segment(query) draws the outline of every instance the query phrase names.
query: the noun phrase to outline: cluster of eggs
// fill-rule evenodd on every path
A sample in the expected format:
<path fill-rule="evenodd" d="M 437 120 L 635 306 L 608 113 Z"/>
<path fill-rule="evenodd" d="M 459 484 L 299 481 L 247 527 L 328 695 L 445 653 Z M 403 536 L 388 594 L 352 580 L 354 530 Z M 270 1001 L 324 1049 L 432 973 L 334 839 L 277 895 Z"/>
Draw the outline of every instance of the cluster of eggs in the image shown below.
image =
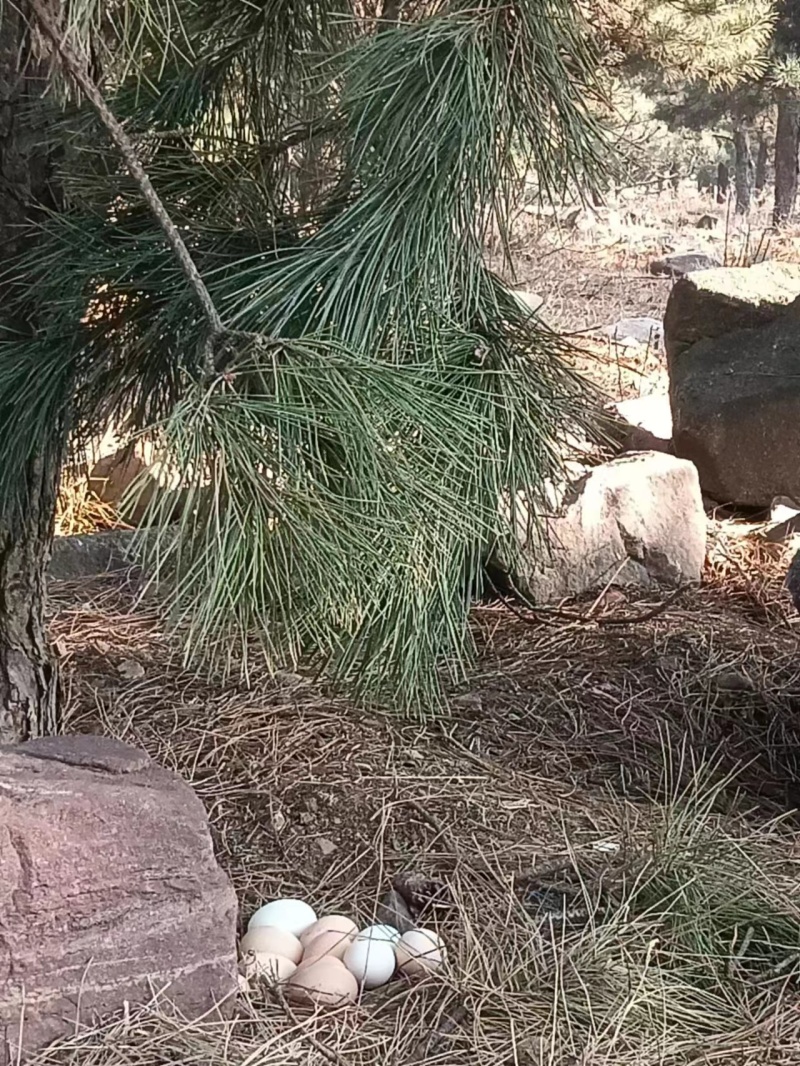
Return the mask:
<path fill-rule="evenodd" d="M 284 898 L 264 905 L 253 914 L 239 947 L 249 976 L 257 976 L 271 985 L 281 984 L 288 998 L 303 1005 L 337 1005 L 356 1001 L 360 989 L 369 990 L 386 984 L 398 970 L 409 979 L 418 979 L 438 969 L 444 961 L 445 949 L 437 934 L 429 930 L 415 929 L 402 935 L 390 925 L 375 925 L 359 930 L 354 922 L 341 914 L 319 918 L 305 901 Z"/>

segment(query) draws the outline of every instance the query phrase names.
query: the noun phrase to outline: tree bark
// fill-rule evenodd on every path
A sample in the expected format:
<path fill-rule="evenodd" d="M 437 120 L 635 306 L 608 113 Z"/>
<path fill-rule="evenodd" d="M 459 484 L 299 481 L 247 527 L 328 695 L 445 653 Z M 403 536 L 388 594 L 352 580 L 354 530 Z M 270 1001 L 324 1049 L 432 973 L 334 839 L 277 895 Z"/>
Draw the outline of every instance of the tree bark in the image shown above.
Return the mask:
<path fill-rule="evenodd" d="M 736 203 L 735 210 L 737 214 L 745 214 L 750 210 L 753 181 L 753 164 L 750 146 L 749 132 L 744 127 L 738 127 L 734 130 L 733 137 L 735 160 L 735 181 Z"/>
<path fill-rule="evenodd" d="M 755 172 L 755 190 L 758 195 L 765 189 L 767 178 L 767 170 L 769 151 L 769 146 L 766 134 L 762 131 L 759 135 L 759 139 Z"/>
<path fill-rule="evenodd" d="M 716 198 L 718 203 L 723 204 L 727 201 L 730 181 L 729 170 L 726 163 L 720 162 L 717 167 L 716 190 Z"/>
<path fill-rule="evenodd" d="M 21 464 L 19 499 L 0 501 L 0 742 L 7 743 L 57 731 L 57 671 L 48 648 L 45 621 L 46 568 L 48 564 L 60 466 L 65 442 L 65 426 L 53 426 L 39 454 L 31 458 L 13 456 L 6 433 L 13 397 L 0 396 L 0 461 Z M 54 163 L 45 135 L 48 118 L 43 101 L 49 72 L 48 64 L 31 49 L 22 5 L 4 5 L 0 33 L 0 276 L 6 273 L 21 250 L 32 239 L 28 224 L 36 221 L 43 208 L 58 208 L 60 199 L 54 179 Z M 9 338 L 35 329 L 33 317 L 18 308 L 11 318 L 8 309 L 10 295 L 7 285 L 0 283 L 0 327 Z"/>
<path fill-rule="evenodd" d="M 775 199 L 773 221 L 776 226 L 781 226 L 788 221 L 793 210 L 797 192 L 798 176 L 798 149 L 800 145 L 800 102 L 785 96 L 778 104 L 775 146 Z"/>

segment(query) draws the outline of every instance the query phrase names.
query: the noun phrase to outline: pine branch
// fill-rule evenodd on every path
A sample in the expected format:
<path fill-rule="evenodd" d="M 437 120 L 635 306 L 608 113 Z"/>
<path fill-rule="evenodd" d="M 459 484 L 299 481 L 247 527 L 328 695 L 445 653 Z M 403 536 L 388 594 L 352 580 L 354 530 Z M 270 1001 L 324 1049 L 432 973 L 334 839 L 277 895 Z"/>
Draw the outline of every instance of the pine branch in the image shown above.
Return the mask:
<path fill-rule="evenodd" d="M 225 331 L 220 315 L 192 257 L 179 231 L 169 215 L 138 157 L 135 147 L 122 126 L 111 111 L 98 87 L 91 77 L 85 65 L 58 31 L 46 9 L 39 0 L 29 0 L 29 5 L 42 31 L 52 44 L 67 74 L 90 102 L 138 186 L 144 199 L 160 227 L 201 307 L 209 327 L 209 337 L 206 344 L 207 358 L 213 351 L 214 343 Z"/>

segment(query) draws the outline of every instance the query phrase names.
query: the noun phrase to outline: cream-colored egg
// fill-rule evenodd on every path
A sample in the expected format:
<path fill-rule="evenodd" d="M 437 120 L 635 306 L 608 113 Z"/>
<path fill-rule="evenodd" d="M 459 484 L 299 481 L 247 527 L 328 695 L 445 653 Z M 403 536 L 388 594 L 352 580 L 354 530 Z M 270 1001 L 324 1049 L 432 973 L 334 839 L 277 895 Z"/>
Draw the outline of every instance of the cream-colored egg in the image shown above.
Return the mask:
<path fill-rule="evenodd" d="M 393 945 L 385 940 L 357 938 L 347 949 L 343 958 L 343 963 L 365 989 L 373 989 L 388 982 L 396 969 L 397 961 Z"/>
<path fill-rule="evenodd" d="M 360 940 L 370 940 L 385 941 L 393 944 L 400 938 L 400 934 L 397 929 L 387 924 L 376 924 L 367 927 L 358 932 L 357 937 Z"/>
<path fill-rule="evenodd" d="M 302 933 L 300 937 L 301 943 L 305 949 L 317 936 L 327 932 L 337 932 L 347 935 L 355 934 L 358 930 L 355 922 L 343 915 L 328 915 L 319 919 Z"/>
<path fill-rule="evenodd" d="M 332 957 L 341 960 L 353 940 L 353 935 L 337 931 L 329 930 L 321 933 L 308 943 L 303 954 L 303 961 L 308 962 L 323 957 Z"/>
<path fill-rule="evenodd" d="M 358 992 L 358 986 L 355 978 L 339 960 L 327 956 L 300 966 L 291 976 L 286 985 L 286 994 L 293 1002 L 309 1006 L 334 1006 L 355 1002 Z"/>
<path fill-rule="evenodd" d="M 444 944 L 440 937 L 432 930 L 414 929 L 404 934 L 395 945 L 396 956 L 400 972 L 412 979 L 420 979 L 440 968 L 445 960 L 446 952 Z"/>
<path fill-rule="evenodd" d="M 287 981 L 297 970 L 296 964 L 286 957 L 260 952 L 250 952 L 247 957 L 246 966 L 246 976 L 251 979 L 257 978 L 271 985 Z"/>
<path fill-rule="evenodd" d="M 283 929 L 273 926 L 254 926 L 245 934 L 240 943 L 240 952 L 243 957 L 250 951 L 286 957 L 296 964 L 300 963 L 303 953 L 303 946 L 297 937 Z"/>
<path fill-rule="evenodd" d="M 280 899 L 264 905 L 255 912 L 250 919 L 248 926 L 248 931 L 258 926 L 276 926 L 298 937 L 310 926 L 316 922 L 317 918 L 313 909 L 304 901 L 296 899 Z"/>

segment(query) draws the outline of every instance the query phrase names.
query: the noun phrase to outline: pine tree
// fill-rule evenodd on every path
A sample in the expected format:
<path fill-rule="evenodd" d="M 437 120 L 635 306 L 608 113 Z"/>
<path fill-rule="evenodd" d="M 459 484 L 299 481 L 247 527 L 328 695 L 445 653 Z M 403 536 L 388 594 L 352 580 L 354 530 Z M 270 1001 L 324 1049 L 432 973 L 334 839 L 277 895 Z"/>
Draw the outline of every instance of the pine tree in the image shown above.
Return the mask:
<path fill-rule="evenodd" d="M 800 0 L 645 0 L 603 9 L 607 37 L 619 51 L 622 41 L 628 43 L 623 65 L 643 78 L 649 92 L 661 99 L 659 114 L 674 127 L 683 125 L 695 129 L 726 123 L 737 158 L 737 206 L 744 211 L 748 205 L 753 177 L 751 141 L 766 115 L 777 111 L 775 155 L 775 223 L 786 222 L 796 198 L 798 147 L 800 143 Z"/>
<path fill-rule="evenodd" d="M 487 545 L 513 550 L 517 507 L 503 520 L 499 499 L 539 501 L 559 467 L 561 441 L 587 408 L 582 384 L 565 368 L 562 342 L 540 327 L 482 261 L 483 238 L 490 225 L 504 234 L 511 203 L 524 173 L 535 168 L 544 195 L 558 196 L 568 181 L 595 174 L 602 133 L 592 112 L 597 61 L 572 0 L 444 0 L 386 3 L 381 16 L 350 0 L 132 0 L 126 2 L 19 0 L 26 48 L 46 58 L 48 78 L 70 95 L 52 125 L 48 161 L 56 160 L 66 202 L 34 220 L 38 189 L 24 190 L 31 230 L 20 248 L 3 250 L 7 306 L 31 328 L 6 323 L 0 350 L 0 704 L 0 740 L 52 729 L 42 621 L 44 573 L 55 483 L 63 448 L 111 424 L 150 440 L 167 468 L 178 472 L 186 504 L 176 525 L 169 502 L 157 497 L 149 509 L 142 555 L 195 659 L 222 661 L 255 642 L 273 665 L 313 655 L 334 679 L 402 706 L 430 707 L 440 691 L 442 662 L 457 671 L 470 653 L 469 596 Z M 56 105 L 32 86 L 16 114 L 26 137 L 36 110 Z M 94 80 L 124 132 L 114 145 L 92 102 Z M 9 60 L 25 53 L 3 22 L 6 94 L 18 73 Z M 23 643 L 12 625 L 27 616 L 35 647 Z M 131 159 L 142 164 L 156 200 L 150 197 Z"/>

